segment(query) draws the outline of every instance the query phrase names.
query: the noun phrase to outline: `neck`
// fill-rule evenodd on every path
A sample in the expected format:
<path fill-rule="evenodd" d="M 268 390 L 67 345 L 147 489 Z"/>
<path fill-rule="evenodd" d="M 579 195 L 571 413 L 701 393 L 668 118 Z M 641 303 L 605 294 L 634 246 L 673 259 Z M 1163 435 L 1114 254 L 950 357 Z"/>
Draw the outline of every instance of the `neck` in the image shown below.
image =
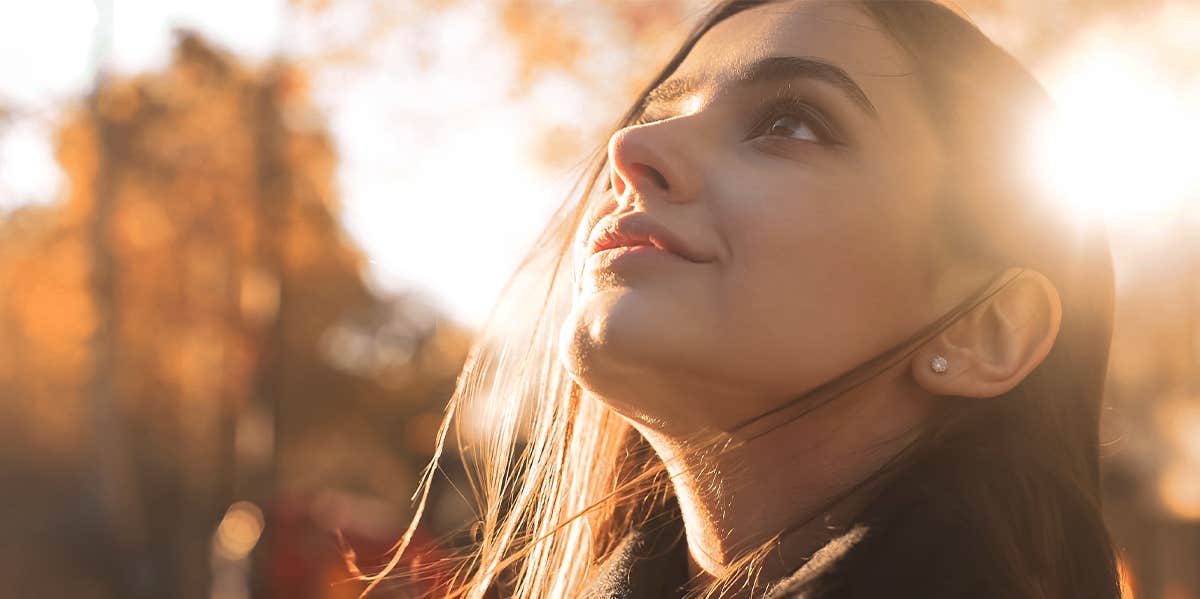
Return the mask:
<path fill-rule="evenodd" d="M 737 570 L 739 558 L 785 532 L 761 562 L 759 581 L 770 581 L 788 575 L 847 525 L 866 500 L 860 492 L 839 498 L 873 473 L 910 443 L 925 412 L 925 404 L 916 394 L 897 392 L 894 386 L 888 394 L 873 385 L 840 398 L 761 437 L 742 440 L 732 438 L 718 450 L 696 450 L 694 442 L 641 425 L 635 425 L 667 465 L 683 517 L 690 559 L 689 576 L 701 582 L 724 578 Z"/>

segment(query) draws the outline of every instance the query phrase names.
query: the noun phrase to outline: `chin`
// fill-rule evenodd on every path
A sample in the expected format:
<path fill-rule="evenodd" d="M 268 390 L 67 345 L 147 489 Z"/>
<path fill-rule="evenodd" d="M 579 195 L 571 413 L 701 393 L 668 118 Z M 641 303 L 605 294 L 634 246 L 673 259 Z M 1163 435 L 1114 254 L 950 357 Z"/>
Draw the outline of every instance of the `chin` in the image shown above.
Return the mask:
<path fill-rule="evenodd" d="M 685 414 L 696 406 L 686 407 L 678 402 L 691 394 L 681 392 L 681 382 L 692 382 L 711 370 L 712 348 L 717 345 L 714 340 L 700 337 L 708 328 L 700 325 L 694 314 L 688 314 L 678 306 L 675 294 L 628 288 L 613 288 L 579 295 L 559 334 L 559 360 L 579 385 L 629 421 L 659 430 L 667 422 L 683 422 Z"/>
<path fill-rule="evenodd" d="M 653 395 L 638 392 L 645 385 L 639 384 L 649 372 L 650 364 L 636 355 L 638 337 L 647 335 L 647 327 L 636 327 L 627 320 L 612 317 L 603 302 L 590 301 L 583 304 L 577 303 L 560 331 L 559 346 L 559 360 L 577 383 L 596 400 L 603 402 L 606 406 L 632 423 L 653 426 L 663 407 L 644 405 Z M 643 344 L 640 353 L 646 353 L 647 349 Z"/>
<path fill-rule="evenodd" d="M 559 354 L 561 362 L 585 388 L 598 391 L 606 386 L 603 381 L 651 370 L 679 356 L 679 348 L 673 346 L 671 331 L 678 331 L 681 325 L 669 309 L 664 309 L 661 299 L 652 294 L 627 288 L 613 288 L 579 295 L 560 331 Z"/>

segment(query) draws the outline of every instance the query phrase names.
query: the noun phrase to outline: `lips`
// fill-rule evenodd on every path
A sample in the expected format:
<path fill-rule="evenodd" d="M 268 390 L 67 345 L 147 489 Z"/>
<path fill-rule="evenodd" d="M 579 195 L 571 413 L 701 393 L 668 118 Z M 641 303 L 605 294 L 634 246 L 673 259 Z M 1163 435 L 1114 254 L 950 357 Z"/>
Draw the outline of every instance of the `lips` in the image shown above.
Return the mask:
<path fill-rule="evenodd" d="M 685 243 L 681 238 L 655 221 L 646 212 L 636 212 L 614 219 L 603 219 L 593 231 L 589 239 L 588 246 L 593 254 L 604 250 L 623 247 L 652 246 L 680 257 L 688 261 L 700 263 L 710 261 Z"/>

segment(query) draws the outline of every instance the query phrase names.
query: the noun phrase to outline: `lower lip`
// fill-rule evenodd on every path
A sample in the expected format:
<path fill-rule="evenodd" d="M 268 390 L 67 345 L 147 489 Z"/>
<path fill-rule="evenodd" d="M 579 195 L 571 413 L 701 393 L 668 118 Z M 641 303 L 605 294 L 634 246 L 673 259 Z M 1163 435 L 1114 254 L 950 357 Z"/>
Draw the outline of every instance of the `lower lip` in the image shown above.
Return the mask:
<path fill-rule="evenodd" d="M 665 258 L 671 260 L 686 260 L 678 255 L 651 245 L 641 245 L 639 246 L 627 246 L 605 249 L 590 255 L 587 261 L 597 268 L 615 268 L 622 265 L 639 261 L 660 259 Z"/>

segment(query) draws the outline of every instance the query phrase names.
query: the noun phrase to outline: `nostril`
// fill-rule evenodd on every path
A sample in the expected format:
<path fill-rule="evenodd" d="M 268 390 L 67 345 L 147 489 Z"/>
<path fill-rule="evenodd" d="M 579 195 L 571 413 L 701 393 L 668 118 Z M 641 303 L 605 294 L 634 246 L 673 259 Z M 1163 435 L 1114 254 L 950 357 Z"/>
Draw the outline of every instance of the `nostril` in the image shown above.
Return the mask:
<path fill-rule="evenodd" d="M 657 170 L 651 169 L 651 173 L 655 178 L 656 182 L 665 190 L 669 190 L 669 185 L 667 181 Z"/>
<path fill-rule="evenodd" d="M 633 167 L 638 175 L 639 174 L 647 176 L 653 180 L 657 186 L 663 190 L 669 190 L 670 187 L 668 182 L 664 176 L 656 169 L 647 165 L 641 163 L 633 165 Z"/>

